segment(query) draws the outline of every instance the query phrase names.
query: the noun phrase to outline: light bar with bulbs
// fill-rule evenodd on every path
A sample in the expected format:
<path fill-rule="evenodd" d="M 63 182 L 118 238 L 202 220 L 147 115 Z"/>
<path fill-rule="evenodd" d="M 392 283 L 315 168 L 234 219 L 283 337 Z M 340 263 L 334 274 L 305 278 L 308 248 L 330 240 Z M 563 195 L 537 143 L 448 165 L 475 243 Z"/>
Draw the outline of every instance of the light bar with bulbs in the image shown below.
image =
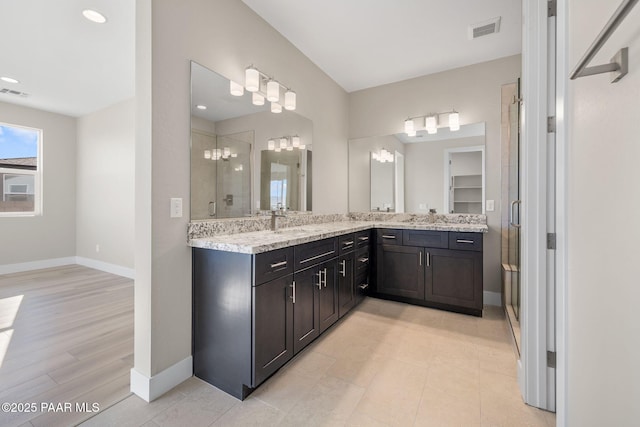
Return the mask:
<path fill-rule="evenodd" d="M 252 94 L 252 102 L 254 105 L 261 106 L 265 104 L 265 99 L 270 102 L 270 110 L 274 113 L 281 113 L 283 108 L 290 111 L 295 110 L 297 105 L 297 98 L 296 93 L 273 78 L 267 75 L 251 65 L 245 69 L 245 82 L 244 86 L 234 81 L 230 81 L 230 93 L 234 96 L 243 96 L 245 89 Z M 283 96 L 280 95 L 283 91 Z"/>
<path fill-rule="evenodd" d="M 408 137 L 416 136 L 417 132 L 415 122 L 416 119 L 423 119 L 424 127 L 428 134 L 436 134 L 439 126 L 439 117 L 442 115 L 448 115 L 448 126 L 450 131 L 457 131 L 460 129 L 459 112 L 453 110 L 437 113 L 432 113 L 424 115 L 411 117 L 407 118 L 404 122 L 404 130 Z"/>
<path fill-rule="evenodd" d="M 302 144 L 300 136 L 296 135 L 290 136 L 286 135 L 273 138 L 269 138 L 267 142 L 267 150 L 272 151 L 279 152 L 283 150 L 289 151 L 293 151 L 294 147 L 296 149 L 302 150 L 306 149 L 306 145 Z"/>

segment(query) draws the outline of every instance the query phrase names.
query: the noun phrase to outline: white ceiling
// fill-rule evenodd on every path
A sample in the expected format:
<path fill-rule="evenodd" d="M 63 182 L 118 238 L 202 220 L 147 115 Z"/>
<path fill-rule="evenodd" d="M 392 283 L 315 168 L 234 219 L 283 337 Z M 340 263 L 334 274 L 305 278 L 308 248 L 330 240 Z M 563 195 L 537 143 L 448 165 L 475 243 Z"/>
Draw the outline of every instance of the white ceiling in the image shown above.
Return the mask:
<path fill-rule="evenodd" d="M 242 0 L 251 8 L 290 41 L 341 86 L 349 92 L 521 53 L 521 2 L 517 0 L 309 0 Z M 502 16 L 500 33 L 469 41 L 467 33 L 469 25 Z"/>
<path fill-rule="evenodd" d="M 516 0 L 376 0 L 242 0 L 280 32 L 348 92 L 520 53 L 520 2 Z M 0 53 L 0 76 L 11 76 L 21 81 L 18 85 L 0 81 L 0 87 L 27 93 L 27 98 L 0 93 L 0 102 L 8 102 L 73 116 L 82 116 L 134 96 L 135 88 L 135 1 L 129 0 L 0 0 Z M 467 38 L 468 25 L 502 16 L 500 33 L 473 40 Z M 101 26 L 88 21 L 80 14 L 84 8 L 93 8 L 105 14 L 109 21 Z"/>
<path fill-rule="evenodd" d="M 0 62 L 0 76 L 9 76 L 19 80 L 20 84 L 11 84 L 0 81 L 0 87 L 28 93 L 28 97 L 24 98 L 14 95 L 0 93 L 0 102 L 13 103 L 73 116 L 81 116 L 134 96 L 135 88 L 135 0 L 0 0 L 0 51 L 2 55 Z M 107 23 L 101 25 L 90 22 L 82 16 L 82 9 L 96 9 L 108 17 Z"/>

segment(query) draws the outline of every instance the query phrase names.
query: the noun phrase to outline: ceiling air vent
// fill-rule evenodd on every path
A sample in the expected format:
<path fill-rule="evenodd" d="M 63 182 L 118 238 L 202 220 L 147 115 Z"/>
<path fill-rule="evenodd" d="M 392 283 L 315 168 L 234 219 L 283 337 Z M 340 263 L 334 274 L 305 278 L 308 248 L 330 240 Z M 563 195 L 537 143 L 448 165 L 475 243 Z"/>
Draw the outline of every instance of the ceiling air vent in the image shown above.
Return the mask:
<path fill-rule="evenodd" d="M 29 94 L 22 92 L 6 88 L 2 88 L 1 90 L 0 88 L 0 93 L 5 94 L 14 95 L 22 97 L 27 97 L 30 95 Z"/>
<path fill-rule="evenodd" d="M 497 17 L 492 19 L 471 25 L 468 29 L 468 33 L 469 39 L 475 39 L 484 36 L 499 32 L 500 26 L 501 17 Z"/>

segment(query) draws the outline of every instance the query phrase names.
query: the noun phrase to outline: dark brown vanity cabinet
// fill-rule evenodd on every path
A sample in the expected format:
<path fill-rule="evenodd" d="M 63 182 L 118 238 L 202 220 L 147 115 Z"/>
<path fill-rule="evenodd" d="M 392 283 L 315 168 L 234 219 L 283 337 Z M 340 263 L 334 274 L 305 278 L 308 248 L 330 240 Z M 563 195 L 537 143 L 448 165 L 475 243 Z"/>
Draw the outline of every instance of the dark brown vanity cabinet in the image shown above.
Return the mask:
<path fill-rule="evenodd" d="M 424 252 L 422 248 L 396 245 L 391 245 L 383 244 L 378 246 L 377 271 L 377 291 L 378 293 L 416 299 L 424 299 L 425 293 L 425 284 L 424 279 L 425 275 L 423 262 Z"/>
<path fill-rule="evenodd" d="M 253 287 L 253 300 L 257 303 L 253 304 L 253 339 L 252 352 L 254 372 L 252 383 L 254 385 L 260 384 L 294 356 L 294 330 L 293 277 L 290 273 L 284 277 Z"/>
<path fill-rule="evenodd" d="M 336 261 L 332 260 L 294 273 L 294 286 L 295 298 L 293 308 L 294 353 L 299 352 L 329 327 L 339 319 L 338 303 L 338 292 L 336 278 Z"/>
<path fill-rule="evenodd" d="M 339 319 L 340 313 L 339 277 L 350 277 L 348 296 L 354 303 L 353 276 L 356 250 L 368 250 L 368 246 L 356 245 L 355 233 L 344 236 L 330 238 L 253 255 L 197 248 L 193 248 L 193 346 L 194 374 L 241 400 Z M 338 256 L 340 252 L 352 262 L 345 267 L 350 271 L 343 276 Z"/>
<path fill-rule="evenodd" d="M 376 266 L 376 295 L 384 298 L 471 314 L 478 316 L 482 316 L 483 298 L 482 267 L 482 233 L 471 233 L 436 231 L 379 229 L 377 233 Z"/>
<path fill-rule="evenodd" d="M 356 305 L 356 292 L 354 284 L 355 253 L 353 252 L 352 252 L 339 256 L 337 265 L 338 267 L 338 272 L 337 276 L 338 284 L 339 317 L 342 317 Z"/>

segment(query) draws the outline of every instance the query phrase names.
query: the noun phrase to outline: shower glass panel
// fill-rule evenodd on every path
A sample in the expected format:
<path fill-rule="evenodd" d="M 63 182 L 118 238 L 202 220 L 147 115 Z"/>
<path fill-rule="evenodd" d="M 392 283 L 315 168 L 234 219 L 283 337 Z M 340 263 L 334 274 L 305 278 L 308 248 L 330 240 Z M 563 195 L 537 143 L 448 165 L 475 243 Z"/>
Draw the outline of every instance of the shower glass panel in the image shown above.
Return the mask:
<path fill-rule="evenodd" d="M 231 218 L 247 216 L 251 215 L 251 151 L 254 135 L 253 130 L 230 135 L 218 136 L 216 157 L 220 157 L 215 162 L 217 163 L 216 184 L 217 193 L 216 198 L 216 218 Z"/>

